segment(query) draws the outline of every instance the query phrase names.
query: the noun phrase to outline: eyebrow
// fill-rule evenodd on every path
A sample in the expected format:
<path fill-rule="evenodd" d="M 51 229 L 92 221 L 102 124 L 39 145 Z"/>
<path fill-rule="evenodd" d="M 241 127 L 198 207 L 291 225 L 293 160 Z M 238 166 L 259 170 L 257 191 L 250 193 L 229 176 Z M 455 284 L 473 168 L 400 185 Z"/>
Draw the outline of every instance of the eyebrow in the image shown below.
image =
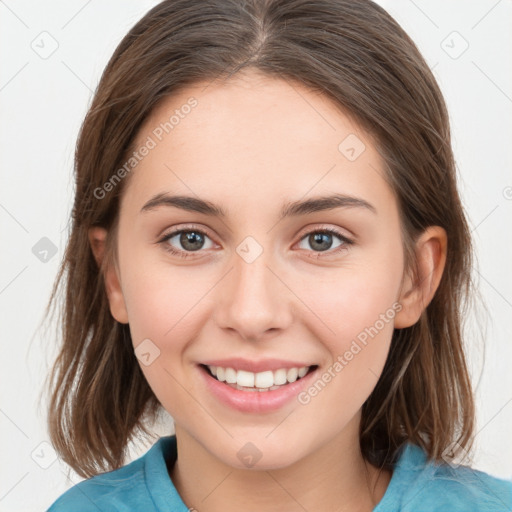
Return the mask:
<path fill-rule="evenodd" d="M 280 213 L 280 220 L 288 217 L 292 217 L 339 208 L 364 208 L 377 215 L 377 209 L 368 202 L 360 198 L 352 196 L 339 194 L 333 194 L 335 195 L 325 196 L 291 202 L 285 204 Z M 227 217 L 226 211 L 219 206 L 209 201 L 195 197 L 180 195 L 172 196 L 165 193 L 161 193 L 156 195 L 143 205 L 141 213 L 153 210 L 161 206 L 173 207 L 193 212 L 201 213 L 210 216 L 222 218 Z"/>

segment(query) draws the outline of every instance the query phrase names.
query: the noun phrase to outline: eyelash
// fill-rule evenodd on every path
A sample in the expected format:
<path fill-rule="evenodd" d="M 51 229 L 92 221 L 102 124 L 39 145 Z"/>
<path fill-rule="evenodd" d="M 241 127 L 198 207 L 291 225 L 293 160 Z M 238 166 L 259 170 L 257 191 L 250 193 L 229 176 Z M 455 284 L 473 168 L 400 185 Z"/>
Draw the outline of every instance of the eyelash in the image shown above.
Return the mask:
<path fill-rule="evenodd" d="M 165 250 L 173 255 L 184 259 L 193 256 L 194 252 L 201 252 L 199 251 L 182 251 L 174 249 L 171 245 L 167 244 L 166 242 L 178 234 L 189 232 L 194 232 L 208 237 L 208 234 L 203 230 L 192 227 L 186 227 L 188 228 L 183 228 L 164 235 L 164 236 L 156 242 L 161 244 Z M 301 241 L 308 236 L 315 233 L 321 233 L 323 234 L 328 233 L 336 236 L 344 243 L 333 250 L 327 250 L 326 253 L 332 255 L 347 249 L 347 246 L 353 245 L 354 241 L 348 238 L 333 228 L 323 228 L 319 229 L 317 228 L 306 233 L 301 237 Z M 322 251 L 315 253 L 315 256 L 308 256 L 312 258 L 317 259 L 322 257 Z"/>

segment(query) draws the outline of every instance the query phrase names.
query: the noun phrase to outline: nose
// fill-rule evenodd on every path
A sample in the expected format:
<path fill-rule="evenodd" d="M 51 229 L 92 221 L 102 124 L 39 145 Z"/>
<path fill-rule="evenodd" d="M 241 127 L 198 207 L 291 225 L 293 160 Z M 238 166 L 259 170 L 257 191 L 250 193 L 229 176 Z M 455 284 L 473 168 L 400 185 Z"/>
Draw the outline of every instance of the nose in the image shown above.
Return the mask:
<path fill-rule="evenodd" d="M 264 251 L 252 261 L 242 252 L 233 255 L 233 266 L 222 285 L 218 290 L 218 297 L 215 312 L 215 317 L 220 328 L 235 332 L 243 339 L 249 341 L 256 341 L 277 335 L 291 324 L 293 316 L 293 295 L 276 265 L 271 261 L 270 252 Z"/>

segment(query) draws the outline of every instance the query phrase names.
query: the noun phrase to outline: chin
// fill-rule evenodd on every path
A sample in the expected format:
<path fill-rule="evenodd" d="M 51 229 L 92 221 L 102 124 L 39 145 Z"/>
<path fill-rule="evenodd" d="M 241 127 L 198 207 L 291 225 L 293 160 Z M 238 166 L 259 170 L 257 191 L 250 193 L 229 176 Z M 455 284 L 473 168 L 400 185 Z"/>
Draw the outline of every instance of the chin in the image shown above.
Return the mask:
<path fill-rule="evenodd" d="M 250 436 L 247 437 L 248 441 L 242 442 L 243 437 L 238 437 L 228 446 L 222 446 L 216 445 L 216 450 L 210 450 L 213 455 L 225 464 L 235 469 L 242 470 L 261 471 L 283 469 L 299 461 L 305 454 L 297 450 L 297 444 L 292 441 L 284 442 L 282 438 L 269 441 L 265 441 L 264 437 L 268 432 L 267 430 L 264 435 L 260 437 L 261 441 L 250 441 Z M 226 457 L 231 452 L 232 456 Z M 217 452 L 220 447 L 220 453 Z"/>

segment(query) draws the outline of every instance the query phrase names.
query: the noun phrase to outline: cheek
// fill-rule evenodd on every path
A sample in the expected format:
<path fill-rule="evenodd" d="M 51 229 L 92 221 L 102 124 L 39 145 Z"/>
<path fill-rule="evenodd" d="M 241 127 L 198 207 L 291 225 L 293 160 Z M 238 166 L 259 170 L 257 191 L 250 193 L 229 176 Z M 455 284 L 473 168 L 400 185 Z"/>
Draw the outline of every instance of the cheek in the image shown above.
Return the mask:
<path fill-rule="evenodd" d="M 340 270 L 327 282 L 323 282 L 318 286 L 308 286 L 308 305 L 316 315 L 318 328 L 317 333 L 318 337 L 330 345 L 332 353 L 344 352 L 355 338 L 364 342 L 365 334 L 370 330 L 373 336 L 389 337 L 392 333 L 394 317 L 398 306 L 396 302 L 401 275 L 399 263 L 390 264 L 389 260 L 383 260 L 379 263 L 374 261 L 368 265 L 363 264 L 353 268 Z"/>
<path fill-rule="evenodd" d="M 322 281 L 320 286 L 308 286 L 308 304 L 315 313 L 308 326 L 327 349 L 331 358 L 320 377 L 323 382 L 318 382 L 310 395 L 304 396 L 304 402 L 314 401 L 315 412 L 326 421 L 334 414 L 339 422 L 345 422 L 352 412 L 360 408 L 375 387 L 386 361 L 394 328 L 394 319 L 401 307 L 396 301 L 402 273 L 402 259 L 399 251 L 378 251 L 348 268 L 338 270 L 329 283 Z M 334 412 L 330 406 L 334 403 L 344 404 L 343 412 Z"/>
<path fill-rule="evenodd" d="M 201 311 L 201 303 L 205 298 L 210 287 L 207 273 L 196 270 L 192 271 L 185 266 L 180 267 L 168 265 L 160 255 L 144 254 L 142 250 L 140 256 L 134 251 L 125 263 L 123 289 L 134 345 L 146 338 L 154 339 L 167 350 L 171 348 L 178 348 L 176 340 L 187 339 L 181 335 L 187 332 L 190 336 L 190 331 L 197 323 L 197 316 Z"/>
<path fill-rule="evenodd" d="M 151 257 L 145 262 L 134 259 L 126 263 L 126 279 L 123 287 L 128 315 L 131 335 L 136 354 L 139 346 L 147 348 L 152 358 L 148 365 L 138 356 L 141 369 L 148 383 L 162 405 L 173 418 L 185 423 L 188 418 L 182 418 L 182 411 L 194 410 L 195 405 L 186 390 L 188 380 L 186 369 L 183 364 L 183 355 L 186 351 L 188 343 L 199 335 L 201 325 L 208 319 L 199 317 L 205 312 L 201 305 L 210 286 L 205 283 L 204 276 L 196 279 L 193 273 L 182 268 L 174 270 L 160 262 L 151 262 Z"/>
<path fill-rule="evenodd" d="M 373 272 L 357 272 L 353 268 L 351 273 L 345 276 L 327 287 L 315 288 L 308 296 L 313 311 L 318 312 L 321 322 L 314 316 L 308 326 L 327 349 L 330 358 L 316 380 L 299 398 L 300 403 L 306 406 L 305 411 L 314 421 L 329 425 L 333 435 L 348 422 L 355 412 L 360 409 L 375 387 L 386 361 L 394 328 L 394 319 L 401 307 L 396 301 L 397 276 L 391 272 L 379 272 L 375 267 Z"/>

